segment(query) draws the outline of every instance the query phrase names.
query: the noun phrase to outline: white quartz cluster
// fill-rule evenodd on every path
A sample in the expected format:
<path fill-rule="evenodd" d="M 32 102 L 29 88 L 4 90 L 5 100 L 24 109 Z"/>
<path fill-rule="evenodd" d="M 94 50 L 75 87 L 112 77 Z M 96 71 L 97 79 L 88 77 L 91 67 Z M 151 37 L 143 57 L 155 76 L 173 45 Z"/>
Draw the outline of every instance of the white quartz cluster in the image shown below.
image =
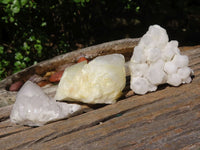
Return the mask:
<path fill-rule="evenodd" d="M 103 103 L 110 104 L 116 102 L 117 98 L 121 96 L 122 90 L 124 89 L 126 81 L 125 69 L 124 64 L 125 66 L 125 60 L 123 55 L 119 54 L 112 54 L 110 55 L 100 56 L 94 59 L 88 63 L 85 61 L 74 65 L 65 69 L 64 73 L 59 83 L 55 98 L 57 100 L 77 101 L 85 103 L 93 103 L 91 104 L 99 103 Z"/>
<path fill-rule="evenodd" d="M 51 98 L 46 95 L 45 94 L 39 86 L 34 83 L 30 82 L 32 81 L 27 81 L 20 90 L 17 95 L 15 104 L 14 105 L 10 115 L 11 122 L 23 125 L 34 126 L 39 126 L 43 125 L 48 122 L 57 120 L 65 118 L 71 115 L 77 111 L 80 110 L 81 106 L 77 104 L 70 104 L 58 102 Z"/>
<path fill-rule="evenodd" d="M 167 83 L 174 86 L 178 86 L 182 83 L 191 83 L 191 74 L 192 70 L 188 66 L 189 61 L 187 56 L 180 54 L 180 50 L 178 48 L 178 41 L 169 41 L 168 36 L 165 29 L 164 29 L 158 25 L 154 25 L 149 27 L 149 29 L 146 34 L 144 34 L 139 43 L 134 49 L 134 50 L 129 66 L 131 73 L 131 82 L 130 86 L 133 91 L 138 94 L 144 94 L 150 91 L 155 91 L 158 85 L 162 84 Z"/>

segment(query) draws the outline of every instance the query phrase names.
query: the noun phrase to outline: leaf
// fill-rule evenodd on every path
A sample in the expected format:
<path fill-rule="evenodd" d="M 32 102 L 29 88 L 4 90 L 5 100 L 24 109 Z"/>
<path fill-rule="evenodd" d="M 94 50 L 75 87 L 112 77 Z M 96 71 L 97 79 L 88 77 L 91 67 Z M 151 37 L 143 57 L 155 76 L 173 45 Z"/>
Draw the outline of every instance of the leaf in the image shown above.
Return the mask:
<path fill-rule="evenodd" d="M 13 13 L 19 13 L 20 9 L 20 5 L 19 0 L 14 0 L 12 6 L 11 4 L 11 9 Z"/>
<path fill-rule="evenodd" d="M 41 51 L 43 48 L 41 44 L 35 44 L 34 47 L 37 51 Z"/>
<path fill-rule="evenodd" d="M 14 68 L 13 74 L 14 73 L 16 73 L 20 71 L 22 69 L 18 68 Z"/>
<path fill-rule="evenodd" d="M 47 25 L 47 23 L 46 22 L 42 22 L 41 26 L 43 27 Z"/>
<path fill-rule="evenodd" d="M 16 61 L 14 64 L 16 67 L 20 67 L 21 63 L 20 61 Z"/>
<path fill-rule="evenodd" d="M 29 37 L 29 41 L 32 41 L 30 42 L 35 41 L 36 37 L 35 39 L 35 35 L 34 37 L 33 35 Z"/>
<path fill-rule="evenodd" d="M 0 0 L 0 3 L 7 4 L 12 2 L 14 0 Z"/>
<path fill-rule="evenodd" d="M 22 68 L 26 68 L 26 66 L 25 62 L 16 61 L 14 64 L 15 65 L 17 70 L 18 70 Z"/>
<path fill-rule="evenodd" d="M 37 61 L 34 61 L 33 65 L 36 65 L 37 63 Z"/>
<path fill-rule="evenodd" d="M 28 49 L 29 51 L 30 47 L 27 43 L 28 42 L 24 42 L 23 45 L 23 49 L 27 51 Z"/>
<path fill-rule="evenodd" d="M 43 56 L 42 55 L 42 50 L 43 48 L 41 44 L 35 44 L 34 47 L 37 51 L 39 57 Z"/>
<path fill-rule="evenodd" d="M 80 0 L 72 0 L 76 3 L 80 3 L 82 1 Z"/>
<path fill-rule="evenodd" d="M 36 40 L 37 43 L 41 43 L 41 40 Z"/>
<path fill-rule="evenodd" d="M 140 9 L 140 7 L 138 5 L 136 8 L 136 12 L 138 13 Z"/>
<path fill-rule="evenodd" d="M 4 52 L 4 47 L 2 46 L 0 46 L 0 54 L 3 54 Z"/>
<path fill-rule="evenodd" d="M 15 19 L 12 17 L 10 17 L 10 22 L 14 22 Z"/>
<path fill-rule="evenodd" d="M 2 75 L 4 71 L 5 70 L 0 70 L 0 75 Z"/>
<path fill-rule="evenodd" d="M 22 60 L 23 58 L 23 56 L 20 52 L 16 52 L 18 53 L 15 53 L 15 59 L 18 60 Z"/>
<path fill-rule="evenodd" d="M 19 13 L 20 9 L 20 7 L 15 5 L 12 6 L 14 7 L 11 7 L 12 12 L 15 13 Z"/>
<path fill-rule="evenodd" d="M 30 60 L 30 58 L 29 57 L 25 57 L 24 60 L 24 61 L 29 62 Z"/>
<path fill-rule="evenodd" d="M 21 0 L 21 6 L 23 6 L 30 0 Z"/>
<path fill-rule="evenodd" d="M 25 62 L 22 62 L 21 64 L 21 68 L 26 68 L 26 66 Z"/>
<path fill-rule="evenodd" d="M 6 61 L 4 58 L 2 61 L 4 64 L 4 66 L 8 66 L 9 65 L 9 61 Z"/>

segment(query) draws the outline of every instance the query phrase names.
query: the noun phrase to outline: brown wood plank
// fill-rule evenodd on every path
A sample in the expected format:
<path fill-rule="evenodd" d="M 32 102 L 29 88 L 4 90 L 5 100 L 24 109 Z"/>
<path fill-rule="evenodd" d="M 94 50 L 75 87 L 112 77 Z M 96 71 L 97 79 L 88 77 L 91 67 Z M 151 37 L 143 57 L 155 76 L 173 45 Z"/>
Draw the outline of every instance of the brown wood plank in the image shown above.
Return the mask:
<path fill-rule="evenodd" d="M 1 115 L 0 118 L 3 118 L 0 124 L 0 148 L 3 149 L 157 149 L 195 149 L 199 148 L 200 142 L 200 60 L 200 48 L 183 52 L 188 55 L 190 59 L 190 65 L 194 71 L 194 78 L 191 84 L 187 84 L 176 87 L 165 85 L 160 86 L 158 91 L 141 96 L 137 95 L 119 101 L 115 104 L 106 106 L 71 118 L 51 123 L 41 127 L 35 128 L 12 125 L 7 119 L 9 115 L 9 108 L 4 108 L 0 109 L 1 113 L 4 109 L 6 113 Z"/>
<path fill-rule="evenodd" d="M 43 147 L 55 149 L 103 149 L 137 149 L 144 149 L 148 148 L 151 149 L 155 148 L 166 149 L 174 149 L 183 148 L 186 146 L 200 142 L 200 96 L 196 93 L 200 90 L 199 86 L 192 86 L 196 89 L 188 93 L 190 86 L 185 85 L 178 89 L 169 87 L 163 91 L 160 91 L 156 94 L 148 94 L 142 98 L 136 97 L 135 99 L 131 98 L 119 103 L 116 107 L 122 112 L 116 112 L 115 115 L 105 120 L 100 121 L 100 123 L 94 126 L 71 133 L 66 134 L 55 139 L 48 141 L 42 145 L 33 145 L 31 146 L 39 148 Z M 130 107 L 122 110 L 119 105 L 124 105 L 126 101 Z M 101 112 L 98 110 L 99 114 L 108 111 L 104 110 Z M 175 90 L 177 92 L 171 92 Z M 137 103 L 135 107 L 134 103 Z M 164 93 L 168 92 L 168 94 Z"/>

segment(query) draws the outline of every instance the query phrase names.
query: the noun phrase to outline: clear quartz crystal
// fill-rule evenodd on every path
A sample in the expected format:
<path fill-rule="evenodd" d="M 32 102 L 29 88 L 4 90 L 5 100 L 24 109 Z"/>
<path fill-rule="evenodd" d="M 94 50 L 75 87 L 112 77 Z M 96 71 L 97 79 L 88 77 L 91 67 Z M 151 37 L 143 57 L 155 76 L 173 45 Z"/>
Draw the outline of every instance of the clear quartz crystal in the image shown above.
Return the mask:
<path fill-rule="evenodd" d="M 32 126 L 39 126 L 43 125 L 48 122 L 69 117 L 71 115 L 82 108 L 77 104 L 69 104 L 65 103 L 57 102 L 53 99 L 47 96 L 37 84 L 30 82 L 32 81 L 27 81 L 20 90 L 17 95 L 15 104 L 14 105 L 10 115 L 11 122 L 18 124 Z"/>

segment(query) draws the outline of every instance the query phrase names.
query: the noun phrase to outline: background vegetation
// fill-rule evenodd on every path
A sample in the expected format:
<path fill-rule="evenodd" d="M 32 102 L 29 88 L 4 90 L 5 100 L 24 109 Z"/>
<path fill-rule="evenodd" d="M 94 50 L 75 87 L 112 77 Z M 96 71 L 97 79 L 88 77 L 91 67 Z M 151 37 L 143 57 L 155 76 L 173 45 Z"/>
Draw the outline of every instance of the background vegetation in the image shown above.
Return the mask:
<path fill-rule="evenodd" d="M 107 0 L 0 0 L 0 80 L 11 74 L 40 61 L 80 48 L 108 41 L 129 37 L 136 38 L 142 36 L 147 30 L 149 25 L 158 24 L 167 29 L 170 39 L 175 39 L 179 41 L 181 45 L 193 45 L 200 44 L 200 1 L 196 0 L 117 0 L 113 1 Z"/>

